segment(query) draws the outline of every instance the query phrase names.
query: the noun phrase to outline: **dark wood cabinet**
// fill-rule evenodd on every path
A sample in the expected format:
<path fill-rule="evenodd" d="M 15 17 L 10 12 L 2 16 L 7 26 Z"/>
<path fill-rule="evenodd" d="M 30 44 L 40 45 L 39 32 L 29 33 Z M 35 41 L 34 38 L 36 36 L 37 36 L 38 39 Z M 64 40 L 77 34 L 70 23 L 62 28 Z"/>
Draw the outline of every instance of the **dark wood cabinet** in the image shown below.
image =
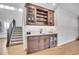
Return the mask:
<path fill-rule="evenodd" d="M 45 49 L 44 48 L 44 38 L 42 37 L 40 37 L 39 42 L 39 50 Z"/>
<path fill-rule="evenodd" d="M 54 26 L 54 11 L 52 10 L 50 10 L 46 8 L 35 5 L 34 4 L 26 3 L 25 7 L 26 7 L 27 12 L 26 15 L 27 13 L 26 20 L 26 25 L 41 25 Z"/>
<path fill-rule="evenodd" d="M 45 49 L 49 48 L 50 36 L 45 36 L 44 43 L 44 47 Z"/>
<path fill-rule="evenodd" d="M 34 36 L 32 37 L 28 37 L 27 42 L 28 40 L 28 53 L 30 53 L 41 50 L 49 48 L 49 36 L 36 36 L 38 37 Z"/>
<path fill-rule="evenodd" d="M 49 26 L 53 25 L 54 27 L 54 12 L 52 11 L 48 11 L 48 25 L 51 25 Z"/>
<path fill-rule="evenodd" d="M 28 43 L 28 51 L 29 53 L 34 52 L 39 50 L 39 46 L 38 48 L 39 43 L 38 45 L 39 41 L 38 42 L 39 38 L 40 37 L 28 37 L 28 41 L 27 39 Z"/>
<path fill-rule="evenodd" d="M 27 4 L 27 10 L 26 23 L 29 25 L 34 25 L 35 23 L 35 11 L 36 13 L 35 9 L 36 10 L 34 6 L 31 6 Z"/>
<path fill-rule="evenodd" d="M 40 50 L 49 48 L 49 36 L 40 36 L 39 44 L 39 48 Z"/>

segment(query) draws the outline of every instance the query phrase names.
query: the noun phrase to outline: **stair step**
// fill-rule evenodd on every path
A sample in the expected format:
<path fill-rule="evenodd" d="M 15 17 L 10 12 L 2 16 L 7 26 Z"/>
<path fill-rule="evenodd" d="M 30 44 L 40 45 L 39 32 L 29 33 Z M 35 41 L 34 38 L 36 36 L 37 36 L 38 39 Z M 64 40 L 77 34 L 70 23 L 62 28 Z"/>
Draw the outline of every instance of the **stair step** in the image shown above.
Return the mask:
<path fill-rule="evenodd" d="M 12 35 L 22 35 L 22 33 L 12 33 Z"/>
<path fill-rule="evenodd" d="M 22 27 L 15 27 L 15 29 L 22 29 Z"/>
<path fill-rule="evenodd" d="M 12 39 L 19 39 L 24 37 L 12 37 Z"/>
<path fill-rule="evenodd" d="M 23 44 L 23 41 L 19 41 L 15 42 L 11 42 L 10 45 L 13 46 L 11 45 L 16 45 Z"/>
<path fill-rule="evenodd" d="M 22 28 L 15 28 L 17 31 L 17 29 L 22 30 Z"/>
<path fill-rule="evenodd" d="M 22 32 L 22 30 L 17 30 L 19 29 L 12 31 L 14 32 Z"/>
<path fill-rule="evenodd" d="M 12 33 L 12 35 L 22 35 L 22 33 Z"/>
<path fill-rule="evenodd" d="M 11 42 L 19 41 L 23 41 L 23 39 L 12 39 Z"/>
<path fill-rule="evenodd" d="M 22 36 L 22 34 L 12 34 L 12 38 L 14 36 Z"/>
<path fill-rule="evenodd" d="M 20 29 L 18 30 L 22 30 L 22 28 L 15 28 L 15 30 Z"/>
<path fill-rule="evenodd" d="M 11 34 L 17 34 L 18 33 L 22 34 L 22 32 L 14 32 Z"/>
<path fill-rule="evenodd" d="M 20 34 L 16 34 L 18 35 L 13 35 L 10 37 L 22 37 L 22 35 Z"/>

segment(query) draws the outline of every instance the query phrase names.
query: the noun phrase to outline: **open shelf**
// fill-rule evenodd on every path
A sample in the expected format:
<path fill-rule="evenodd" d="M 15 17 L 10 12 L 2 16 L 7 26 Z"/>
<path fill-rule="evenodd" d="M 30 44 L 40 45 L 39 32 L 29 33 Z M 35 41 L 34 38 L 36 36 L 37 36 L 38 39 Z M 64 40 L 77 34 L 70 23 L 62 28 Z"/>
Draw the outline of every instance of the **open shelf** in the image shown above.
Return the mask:
<path fill-rule="evenodd" d="M 28 3 L 27 2 L 27 7 L 26 5 L 27 11 L 27 20 L 26 24 L 29 25 L 34 25 L 32 24 L 37 25 L 45 25 L 48 26 L 46 25 L 50 26 L 52 25 L 53 27 L 54 25 L 54 12 L 53 11 L 39 6 Z"/>

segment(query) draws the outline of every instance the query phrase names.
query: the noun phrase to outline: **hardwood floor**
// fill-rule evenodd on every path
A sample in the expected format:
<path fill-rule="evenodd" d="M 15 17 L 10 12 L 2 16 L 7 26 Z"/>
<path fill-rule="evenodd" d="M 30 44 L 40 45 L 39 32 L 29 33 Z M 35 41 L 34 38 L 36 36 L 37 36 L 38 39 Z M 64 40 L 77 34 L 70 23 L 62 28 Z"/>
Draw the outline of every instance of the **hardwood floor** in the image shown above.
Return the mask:
<path fill-rule="evenodd" d="M 23 48 L 23 45 L 22 44 L 20 45 L 11 46 L 6 48 L 6 39 L 0 39 L 0 55 L 22 55 L 26 54 L 26 53 Z"/>
<path fill-rule="evenodd" d="M 6 39 L 0 38 L 0 55 L 4 55 L 8 54 L 6 46 Z"/>
<path fill-rule="evenodd" d="M 60 46 L 55 48 L 51 48 L 41 51 L 30 54 L 33 55 L 79 55 L 79 41 L 73 41 L 73 42 Z"/>
<path fill-rule="evenodd" d="M 28 54 L 31 55 L 79 55 L 79 41 L 75 41 L 71 42 L 67 44 L 54 48 L 50 48 L 45 50 L 42 50 L 34 53 Z M 5 44 L 6 40 L 2 39 L 0 39 L 0 54 L 3 55 L 7 54 L 12 55 L 26 55 L 26 52 L 24 50 L 22 45 L 19 45 L 11 46 L 7 48 L 6 49 Z M 4 42 L 4 43 L 3 44 L 3 42 Z"/>
<path fill-rule="evenodd" d="M 10 55 L 25 55 L 26 53 L 23 48 L 23 45 L 22 44 L 20 45 L 11 46 L 7 48 L 9 56 Z"/>

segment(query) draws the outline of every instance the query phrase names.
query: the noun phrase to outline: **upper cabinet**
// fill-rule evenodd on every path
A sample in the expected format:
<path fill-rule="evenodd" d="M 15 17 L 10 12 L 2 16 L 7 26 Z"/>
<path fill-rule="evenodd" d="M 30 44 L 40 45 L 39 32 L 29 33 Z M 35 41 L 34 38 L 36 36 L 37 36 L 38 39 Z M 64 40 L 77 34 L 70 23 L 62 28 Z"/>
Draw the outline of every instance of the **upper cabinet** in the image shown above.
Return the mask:
<path fill-rule="evenodd" d="M 41 7 L 33 4 L 27 3 L 26 2 L 26 7 L 25 5 L 27 13 L 26 14 L 26 25 L 43 25 L 50 26 L 54 26 L 54 11 Z"/>

